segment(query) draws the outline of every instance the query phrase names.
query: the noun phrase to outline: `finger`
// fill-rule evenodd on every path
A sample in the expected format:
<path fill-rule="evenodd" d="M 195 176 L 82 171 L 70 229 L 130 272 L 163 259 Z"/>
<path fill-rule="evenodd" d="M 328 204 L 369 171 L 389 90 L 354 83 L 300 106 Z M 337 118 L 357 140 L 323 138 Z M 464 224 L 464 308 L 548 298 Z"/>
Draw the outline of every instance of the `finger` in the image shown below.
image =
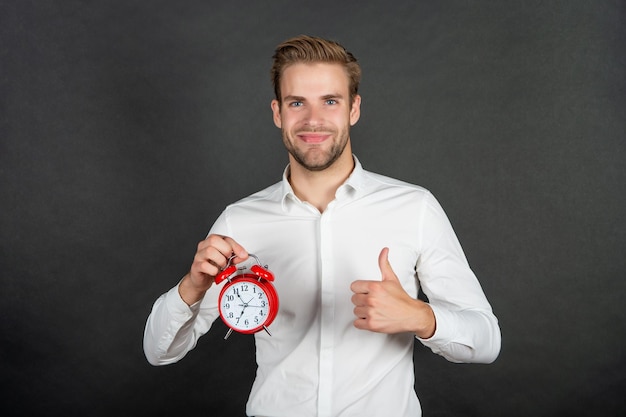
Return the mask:
<path fill-rule="evenodd" d="M 213 246 L 209 246 L 201 242 L 198 251 L 194 257 L 194 261 L 191 269 L 192 273 L 199 273 L 211 276 L 215 276 L 227 265 L 227 258 L 217 249 Z"/>
<path fill-rule="evenodd" d="M 369 286 L 371 281 L 362 280 L 359 280 L 352 282 L 350 286 L 351 291 L 356 294 L 367 294 L 371 291 L 370 290 Z"/>
<path fill-rule="evenodd" d="M 366 305 L 367 295 L 365 294 L 360 294 L 356 293 L 351 297 L 351 301 L 354 306 L 357 307 L 365 306 Z"/>
<path fill-rule="evenodd" d="M 222 267 L 226 265 L 228 259 L 234 254 L 236 257 L 233 263 L 240 262 L 247 259 L 248 255 L 244 248 L 232 238 L 226 236 L 216 235 L 211 235 L 201 243 L 206 250 L 208 255 L 207 257 L 209 260 Z M 217 252 L 213 252 L 211 249 L 215 250 Z"/>
<path fill-rule="evenodd" d="M 214 234 L 207 237 L 204 242 L 205 247 L 213 248 L 220 252 L 223 256 L 229 257 L 232 252 L 232 248 L 231 244 L 227 241 L 225 236 L 217 235 Z"/>
<path fill-rule="evenodd" d="M 228 260 L 232 255 L 232 249 L 231 244 L 226 241 L 223 236 L 215 235 L 211 235 L 199 243 L 192 268 L 192 272 L 197 272 L 211 276 L 215 276 L 228 264 Z"/>
<path fill-rule="evenodd" d="M 365 330 L 365 320 L 360 318 L 357 318 L 353 323 L 354 327 L 358 329 Z"/>
<path fill-rule="evenodd" d="M 191 269 L 191 274 L 201 274 L 207 276 L 214 277 L 218 275 L 222 268 L 214 263 L 209 261 L 200 259 L 194 262 Z"/>
<path fill-rule="evenodd" d="M 196 260 L 209 262 L 217 266 L 222 267 L 226 265 L 228 257 L 230 257 L 231 253 L 230 247 L 221 236 L 212 235 L 198 244 L 198 247 L 196 255 Z"/>
<path fill-rule="evenodd" d="M 394 272 L 388 259 L 389 248 L 385 247 L 380 252 L 378 261 L 383 281 L 387 280 L 391 280 L 398 281 L 397 275 Z"/>
<path fill-rule="evenodd" d="M 366 319 L 368 315 L 368 311 L 367 308 L 363 307 L 355 307 L 353 310 L 354 315 L 359 319 Z"/>
<path fill-rule="evenodd" d="M 248 253 L 245 248 L 233 239 L 229 237 L 224 237 L 224 241 L 229 244 L 231 249 L 231 253 L 237 257 L 233 260 L 235 264 L 236 263 L 243 261 L 248 258 Z"/>
<path fill-rule="evenodd" d="M 358 318 L 352 322 L 355 328 L 362 330 L 369 330 L 373 331 L 372 326 L 371 328 L 370 321 L 366 318 Z"/>

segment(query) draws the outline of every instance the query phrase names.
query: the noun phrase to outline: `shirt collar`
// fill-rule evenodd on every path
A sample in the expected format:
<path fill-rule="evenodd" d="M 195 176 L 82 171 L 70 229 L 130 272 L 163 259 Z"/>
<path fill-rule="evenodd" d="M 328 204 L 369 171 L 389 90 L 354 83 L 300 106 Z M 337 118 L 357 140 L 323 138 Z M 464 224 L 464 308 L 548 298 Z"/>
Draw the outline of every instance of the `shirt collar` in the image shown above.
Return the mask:
<path fill-rule="evenodd" d="M 355 165 L 353 171 L 344 183 L 338 189 L 336 193 L 336 197 L 343 196 L 354 196 L 361 190 L 362 190 L 365 183 L 365 172 L 360 162 L 357 157 L 353 155 Z M 288 180 L 291 166 L 287 165 L 283 173 L 282 180 L 282 199 L 281 203 L 283 211 L 287 211 L 289 204 L 300 201 L 295 194 Z"/>

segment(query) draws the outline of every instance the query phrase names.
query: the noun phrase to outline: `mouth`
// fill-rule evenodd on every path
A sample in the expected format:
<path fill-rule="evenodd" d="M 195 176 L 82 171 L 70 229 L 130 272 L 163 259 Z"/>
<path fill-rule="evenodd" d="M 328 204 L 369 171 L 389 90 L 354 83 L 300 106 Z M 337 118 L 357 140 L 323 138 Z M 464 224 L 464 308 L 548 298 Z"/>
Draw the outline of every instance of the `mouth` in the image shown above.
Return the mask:
<path fill-rule="evenodd" d="M 323 142 L 331 136 L 329 133 L 321 133 L 304 132 L 297 134 L 297 137 L 304 142 L 310 144 L 315 144 Z"/>

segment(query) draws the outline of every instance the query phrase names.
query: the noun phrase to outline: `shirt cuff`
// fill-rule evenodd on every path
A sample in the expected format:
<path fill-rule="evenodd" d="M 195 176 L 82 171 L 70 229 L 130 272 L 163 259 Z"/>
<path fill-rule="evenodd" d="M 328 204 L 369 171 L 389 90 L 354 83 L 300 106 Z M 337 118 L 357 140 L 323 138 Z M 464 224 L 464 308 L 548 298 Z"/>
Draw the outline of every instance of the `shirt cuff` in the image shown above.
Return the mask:
<path fill-rule="evenodd" d="M 436 324 L 435 334 L 429 338 L 425 339 L 415 336 L 426 346 L 432 348 L 446 345 L 453 341 L 456 333 L 455 322 L 450 312 L 433 304 L 429 304 L 435 316 Z"/>
<path fill-rule="evenodd" d="M 178 284 L 166 293 L 165 302 L 169 313 L 176 321 L 185 322 L 189 320 L 198 312 L 201 301 L 199 301 L 190 306 L 187 305 L 180 295 L 179 290 L 179 286 Z"/>

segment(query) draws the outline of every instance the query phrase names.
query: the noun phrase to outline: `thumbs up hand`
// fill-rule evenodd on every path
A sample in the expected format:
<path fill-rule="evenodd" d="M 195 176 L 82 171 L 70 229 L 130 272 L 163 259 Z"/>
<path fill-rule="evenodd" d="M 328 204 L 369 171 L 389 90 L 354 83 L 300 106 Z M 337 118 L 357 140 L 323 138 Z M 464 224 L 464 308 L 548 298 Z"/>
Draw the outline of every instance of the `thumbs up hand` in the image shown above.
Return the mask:
<path fill-rule="evenodd" d="M 428 304 L 413 298 L 403 289 L 397 276 L 393 270 L 388 258 L 389 248 L 383 248 L 378 260 L 382 281 L 356 280 L 351 285 L 351 289 L 354 293 L 351 300 L 355 306 L 354 313 L 357 318 L 354 322 L 354 326 L 359 329 L 389 334 L 407 332 L 414 332 L 418 337 L 426 339 L 434 334 L 436 324 L 434 313 Z"/>

